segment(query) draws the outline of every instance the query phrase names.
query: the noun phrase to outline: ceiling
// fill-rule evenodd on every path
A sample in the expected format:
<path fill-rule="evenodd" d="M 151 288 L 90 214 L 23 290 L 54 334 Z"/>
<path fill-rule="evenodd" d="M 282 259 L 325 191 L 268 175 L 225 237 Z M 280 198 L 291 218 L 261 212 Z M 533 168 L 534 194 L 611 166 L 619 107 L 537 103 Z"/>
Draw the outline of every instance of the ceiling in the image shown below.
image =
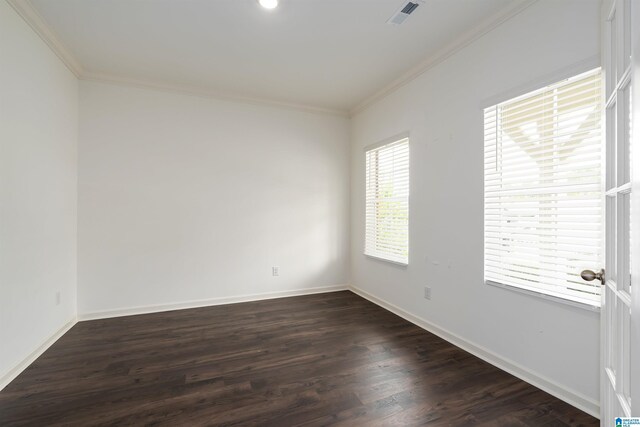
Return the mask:
<path fill-rule="evenodd" d="M 403 4 L 403 0 L 280 0 L 280 6 L 272 11 L 261 8 L 255 0 L 31 0 L 31 5 L 45 24 L 48 31 L 79 65 L 80 77 L 144 82 L 158 86 L 178 87 L 209 94 L 266 100 L 342 112 L 353 111 L 392 85 L 447 51 L 473 38 L 505 18 L 505 14 L 532 1 L 522 0 L 427 0 L 400 26 L 386 24 L 387 19 Z"/>

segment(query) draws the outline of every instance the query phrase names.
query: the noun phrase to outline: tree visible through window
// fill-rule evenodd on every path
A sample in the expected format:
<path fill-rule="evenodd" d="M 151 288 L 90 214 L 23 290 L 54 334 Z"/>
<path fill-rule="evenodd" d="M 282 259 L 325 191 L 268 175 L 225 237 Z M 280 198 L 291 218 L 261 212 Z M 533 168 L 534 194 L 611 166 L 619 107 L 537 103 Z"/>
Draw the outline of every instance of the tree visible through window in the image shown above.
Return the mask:
<path fill-rule="evenodd" d="M 601 166 L 601 75 L 599 69 L 485 109 L 485 280 L 518 287 L 592 305 L 599 305 L 600 288 L 598 284 L 586 282 L 580 278 L 579 271 L 602 264 L 602 238 L 603 232 Z"/>
<path fill-rule="evenodd" d="M 366 215 L 365 254 L 371 256 L 408 265 L 408 255 L 409 179 L 409 140 L 404 138 L 366 151 Z"/>

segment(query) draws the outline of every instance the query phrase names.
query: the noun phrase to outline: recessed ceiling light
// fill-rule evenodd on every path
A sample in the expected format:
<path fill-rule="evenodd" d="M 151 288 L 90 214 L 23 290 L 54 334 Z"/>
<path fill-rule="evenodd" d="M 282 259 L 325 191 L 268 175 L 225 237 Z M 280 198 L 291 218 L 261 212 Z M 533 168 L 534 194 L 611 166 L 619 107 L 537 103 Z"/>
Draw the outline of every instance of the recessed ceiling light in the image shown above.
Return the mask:
<path fill-rule="evenodd" d="M 268 9 L 273 9 L 277 7 L 278 5 L 278 0 L 258 0 L 260 5 L 265 8 Z"/>

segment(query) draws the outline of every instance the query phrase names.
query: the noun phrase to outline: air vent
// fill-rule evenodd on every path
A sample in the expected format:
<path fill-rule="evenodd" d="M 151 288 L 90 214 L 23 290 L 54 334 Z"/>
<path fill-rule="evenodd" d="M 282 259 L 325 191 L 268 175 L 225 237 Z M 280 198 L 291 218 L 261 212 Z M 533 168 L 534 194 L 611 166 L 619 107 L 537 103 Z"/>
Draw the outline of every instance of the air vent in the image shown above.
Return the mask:
<path fill-rule="evenodd" d="M 416 0 L 412 1 L 406 1 L 398 10 L 387 22 L 387 23 L 395 25 L 399 25 L 403 23 L 407 19 L 410 14 L 416 10 L 419 5 L 424 2 L 421 0 Z"/>
<path fill-rule="evenodd" d="M 401 13 L 407 14 L 407 15 L 412 13 L 418 6 L 418 4 L 416 3 L 408 2 L 401 11 Z"/>

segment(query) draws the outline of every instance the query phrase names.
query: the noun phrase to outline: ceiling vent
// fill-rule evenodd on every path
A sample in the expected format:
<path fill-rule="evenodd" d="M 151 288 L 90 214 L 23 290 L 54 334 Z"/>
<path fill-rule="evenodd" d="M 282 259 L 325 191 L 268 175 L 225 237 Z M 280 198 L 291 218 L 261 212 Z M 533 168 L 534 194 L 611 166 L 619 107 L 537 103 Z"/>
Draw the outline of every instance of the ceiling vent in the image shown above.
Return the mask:
<path fill-rule="evenodd" d="M 418 8 L 418 6 L 424 3 L 423 0 L 411 0 L 409 1 L 405 1 L 402 5 L 387 22 L 388 24 L 399 25 L 403 23 L 409 16 L 412 13 Z"/>

